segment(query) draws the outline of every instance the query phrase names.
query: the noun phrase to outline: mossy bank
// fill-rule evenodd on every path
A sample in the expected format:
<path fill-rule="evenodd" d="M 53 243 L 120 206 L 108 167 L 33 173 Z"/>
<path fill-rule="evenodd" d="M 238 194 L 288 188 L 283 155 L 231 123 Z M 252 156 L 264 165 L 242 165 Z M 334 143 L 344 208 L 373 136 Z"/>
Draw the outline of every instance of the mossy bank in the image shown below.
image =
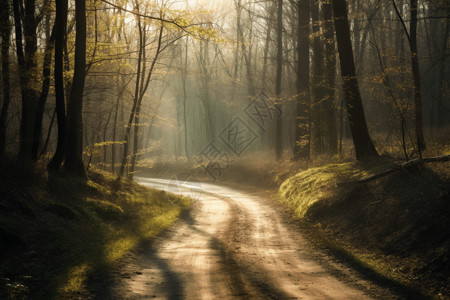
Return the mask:
<path fill-rule="evenodd" d="M 325 244 L 336 253 L 344 257 L 362 270 L 402 291 L 409 298 L 427 298 L 446 299 L 450 298 L 450 173 L 450 162 L 428 163 L 422 168 L 415 167 L 405 170 L 401 170 L 366 183 L 345 184 L 339 187 L 335 183 L 342 181 L 350 181 L 369 176 L 391 166 L 379 165 L 371 169 L 355 163 L 331 164 L 302 171 L 286 180 L 281 186 L 279 192 L 279 200 L 289 206 L 315 239 Z"/>

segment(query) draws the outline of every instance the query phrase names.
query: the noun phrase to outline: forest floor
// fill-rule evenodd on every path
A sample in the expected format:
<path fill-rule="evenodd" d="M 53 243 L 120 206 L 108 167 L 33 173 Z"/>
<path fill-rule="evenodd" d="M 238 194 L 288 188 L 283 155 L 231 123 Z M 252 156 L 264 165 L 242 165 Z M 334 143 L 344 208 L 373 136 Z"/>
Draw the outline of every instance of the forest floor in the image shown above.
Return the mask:
<path fill-rule="evenodd" d="M 306 238 L 322 249 L 328 249 L 330 255 L 346 260 L 348 264 L 373 280 L 390 287 L 411 299 L 420 298 L 450 299 L 450 205 L 450 162 L 436 162 L 395 172 L 364 184 L 349 184 L 339 187 L 335 186 L 337 182 L 367 177 L 392 166 L 393 160 L 369 165 L 363 165 L 356 163 L 335 163 L 309 168 L 290 163 L 280 166 L 275 164 L 236 164 L 217 180 L 218 184 L 227 185 L 247 189 L 249 185 L 271 190 L 273 195 L 272 199 L 282 204 L 276 208 L 281 211 L 283 207 L 289 207 L 286 217 L 305 233 Z M 174 179 L 173 174 L 177 174 L 179 180 L 189 178 L 208 180 L 198 168 L 190 169 L 186 166 L 179 168 L 165 164 L 154 167 L 159 175 Z"/>
<path fill-rule="evenodd" d="M 156 235 L 175 221 L 183 210 L 193 202 L 189 199 L 173 195 L 177 202 L 176 206 L 169 201 L 164 193 L 143 187 L 135 183 L 124 180 L 113 189 L 115 178 L 108 173 L 91 169 L 88 173 L 89 180 L 70 177 L 63 172 L 48 173 L 43 163 L 33 164 L 2 158 L 0 162 L 0 299 L 86 299 L 90 297 L 90 292 L 86 287 L 89 278 L 103 273 L 106 267 L 124 258 L 143 241 Z"/>
<path fill-rule="evenodd" d="M 391 166 L 393 161 L 368 166 L 350 162 L 323 164 L 313 167 L 295 164 L 236 162 L 209 190 L 208 183 L 199 186 L 206 191 L 210 201 L 196 201 L 190 210 L 185 210 L 192 202 L 186 198 L 146 188 L 124 180 L 119 188 L 113 190 L 114 177 L 98 170 L 90 171 L 88 180 L 73 179 L 62 173 L 48 174 L 43 164 L 31 165 L 3 159 L 0 164 L 0 299 L 46 299 L 53 298 L 74 299 L 140 297 L 139 292 L 181 300 L 185 292 L 179 286 L 185 279 L 171 275 L 184 274 L 187 265 L 193 265 L 203 283 L 192 286 L 191 295 L 196 298 L 217 292 L 231 298 L 288 298 L 302 295 L 308 298 L 340 298 L 340 290 L 351 298 L 402 299 L 449 299 L 450 208 L 448 204 L 450 192 L 450 162 L 429 163 L 422 167 L 408 168 L 363 184 L 355 183 L 337 187 L 336 183 L 369 176 Z M 201 168 L 164 163 L 145 173 L 142 169 L 139 175 L 169 178 L 154 188 L 178 190 L 185 180 L 211 181 Z M 180 248 L 185 248 L 195 255 L 184 255 Z M 230 186 L 245 192 L 240 194 L 224 186 Z M 225 194 L 212 195 L 218 189 L 225 189 Z M 320 286 L 323 281 L 336 283 L 330 286 Z M 181 213 L 182 219 L 169 228 Z M 187 196 L 194 196 L 191 184 Z M 175 286 L 164 286 L 164 282 L 174 282 Z M 207 282 L 226 282 L 208 286 Z M 169 266 L 168 261 L 180 262 Z"/>

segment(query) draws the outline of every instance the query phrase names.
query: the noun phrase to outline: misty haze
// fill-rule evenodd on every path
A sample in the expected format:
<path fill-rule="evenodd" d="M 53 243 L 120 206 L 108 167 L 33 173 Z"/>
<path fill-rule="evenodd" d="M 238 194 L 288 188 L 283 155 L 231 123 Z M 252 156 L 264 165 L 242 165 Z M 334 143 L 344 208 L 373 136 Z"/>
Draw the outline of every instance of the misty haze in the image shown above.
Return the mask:
<path fill-rule="evenodd" d="M 450 299 L 450 3 L 446 0 L 213 0 L 0 0 L 1 79 L 0 84 L 0 299 L 399 299 Z"/>

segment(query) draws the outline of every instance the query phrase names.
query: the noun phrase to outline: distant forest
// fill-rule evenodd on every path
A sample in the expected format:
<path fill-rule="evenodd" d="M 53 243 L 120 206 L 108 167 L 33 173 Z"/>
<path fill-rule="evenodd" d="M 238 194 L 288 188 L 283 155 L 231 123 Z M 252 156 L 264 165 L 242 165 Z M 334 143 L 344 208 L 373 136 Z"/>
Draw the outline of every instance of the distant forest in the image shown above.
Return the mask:
<path fill-rule="evenodd" d="M 242 0 L 219 1 L 125 0 L 1 0 L 0 14 L 1 46 L 0 151 L 32 161 L 46 160 L 50 169 L 58 170 L 62 165 L 67 171 L 81 175 L 93 164 L 122 176 L 132 177 L 138 166 L 149 166 L 156 160 L 195 160 L 199 157 L 230 157 L 255 159 L 308 160 L 324 156 L 363 160 L 382 155 L 408 160 L 422 156 L 423 151 L 437 151 L 449 141 L 450 131 L 450 31 L 450 3 L 446 0 L 270 0 L 264 1 Z"/>

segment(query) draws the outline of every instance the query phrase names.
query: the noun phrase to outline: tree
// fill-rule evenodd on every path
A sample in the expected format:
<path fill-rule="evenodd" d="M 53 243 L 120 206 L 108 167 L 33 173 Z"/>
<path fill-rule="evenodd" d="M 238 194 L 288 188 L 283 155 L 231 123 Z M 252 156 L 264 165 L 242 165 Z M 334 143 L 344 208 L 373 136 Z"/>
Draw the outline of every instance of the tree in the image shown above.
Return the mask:
<path fill-rule="evenodd" d="M 332 4 L 330 0 L 325 0 L 323 4 L 324 27 L 325 47 L 325 97 L 323 105 L 323 112 L 325 141 L 326 152 L 333 155 L 337 153 L 337 136 L 336 123 L 335 100 L 335 87 L 336 65 L 336 48 L 334 34 L 332 10 Z"/>
<path fill-rule="evenodd" d="M 403 27 L 409 43 L 410 48 L 410 52 L 411 68 L 413 76 L 414 82 L 414 96 L 415 112 L 414 110 L 415 118 L 415 126 L 418 150 L 421 157 L 421 153 L 426 147 L 423 130 L 423 120 L 421 88 L 421 81 L 420 74 L 418 53 L 417 46 L 417 0 L 410 0 L 410 27 L 409 34 L 403 19 L 400 13 L 394 0 L 392 0 L 393 5 L 395 9 L 397 15 Z"/>
<path fill-rule="evenodd" d="M 277 60 L 276 78 L 276 106 L 281 107 L 281 99 L 282 81 L 283 59 L 283 24 L 282 20 L 283 16 L 283 0 L 278 0 L 277 13 L 277 55 L 276 62 Z M 283 152 L 283 146 L 282 133 L 283 135 L 282 126 L 282 117 L 279 113 L 276 116 L 276 142 L 275 146 L 276 158 L 277 160 L 281 159 Z"/>
<path fill-rule="evenodd" d="M 56 0 L 55 39 L 54 71 L 55 83 L 55 91 L 56 109 L 58 129 L 57 144 L 56 150 L 52 158 L 47 167 L 53 170 L 57 170 L 60 166 L 64 159 L 65 153 L 67 126 L 65 103 L 64 84 L 64 74 L 63 53 L 66 40 L 67 16 L 68 4 L 67 0 Z"/>
<path fill-rule="evenodd" d="M 309 125 L 309 87 L 309 73 L 310 59 L 309 42 L 310 20 L 310 0 L 298 0 L 297 5 L 298 22 L 297 37 L 297 76 L 296 91 L 297 95 L 296 106 L 295 135 L 294 158 L 295 160 L 306 159 L 310 159 Z"/>
<path fill-rule="evenodd" d="M 22 104 L 20 131 L 20 156 L 27 158 L 31 158 L 32 145 L 33 139 L 36 109 L 38 101 L 37 93 L 34 86 L 37 81 L 36 65 L 37 41 L 37 37 L 36 30 L 40 20 L 36 18 L 36 5 L 35 0 L 25 0 L 23 11 L 23 22 L 21 16 L 21 6 L 19 0 L 13 0 L 13 7 L 15 28 L 16 44 L 16 50 L 19 67 L 20 86 L 21 90 Z M 25 41 L 25 45 L 23 45 L 23 38 Z"/>
<path fill-rule="evenodd" d="M 158 38 L 158 43 L 155 55 L 153 59 L 149 70 L 146 79 L 145 74 L 146 71 L 144 67 L 142 78 L 142 83 L 137 96 L 138 100 L 134 117 L 134 137 L 133 152 L 130 169 L 129 176 L 131 179 L 133 178 L 136 161 L 138 156 L 139 136 L 140 116 L 143 98 L 149 86 L 150 81 L 151 81 L 154 69 L 160 53 L 165 49 L 161 49 L 162 44 L 162 40 L 164 28 L 164 24 L 161 23 Z M 145 61 L 145 55 L 144 58 Z"/>
<path fill-rule="evenodd" d="M 323 24 L 320 12 L 320 5 L 319 0 L 312 0 L 311 7 L 312 33 L 312 46 L 311 77 L 311 121 L 312 125 L 311 130 L 311 135 L 312 147 L 315 153 L 320 154 L 325 153 L 324 140 L 325 136 L 324 125 L 327 120 L 323 117 L 323 109 L 325 101 L 326 91 L 324 86 L 325 82 L 325 72 L 324 41 L 321 32 L 321 24 Z"/>
<path fill-rule="evenodd" d="M 43 80 L 40 94 L 36 111 L 35 121 L 34 128 L 32 149 L 31 156 L 33 160 L 37 160 L 39 157 L 39 148 L 41 143 L 42 127 L 43 118 L 45 106 L 49 91 L 50 87 L 50 78 L 52 57 L 54 46 L 55 32 L 56 24 L 52 30 L 50 36 L 47 36 L 47 41 L 44 53 L 43 72 Z"/>
<path fill-rule="evenodd" d="M 334 22 L 340 62 L 341 74 L 343 82 L 343 89 L 346 101 L 347 112 L 357 160 L 364 160 L 376 157 L 378 156 L 368 131 L 367 125 L 356 75 L 352 46 L 350 36 L 350 30 L 348 21 L 346 0 L 333 0 L 333 4 Z"/>
<path fill-rule="evenodd" d="M 85 82 L 86 66 L 86 4 L 85 0 L 75 0 L 75 7 L 76 29 L 75 52 L 75 58 L 74 75 L 69 99 L 67 121 L 67 135 L 65 159 L 65 164 L 64 164 L 66 171 L 72 174 L 84 177 L 86 175 L 82 159 L 83 145 L 83 132 L 82 115 L 83 95 Z"/>
<path fill-rule="evenodd" d="M 2 40 L 1 46 L 2 64 L 3 92 L 3 103 L 1 107 L 0 118 L 0 154 L 5 151 L 6 139 L 6 128 L 9 105 L 11 100 L 10 93 L 10 88 L 9 51 L 11 31 L 11 24 L 9 18 L 10 11 L 9 0 L 1 0 L 0 5 L 0 33 Z"/>

